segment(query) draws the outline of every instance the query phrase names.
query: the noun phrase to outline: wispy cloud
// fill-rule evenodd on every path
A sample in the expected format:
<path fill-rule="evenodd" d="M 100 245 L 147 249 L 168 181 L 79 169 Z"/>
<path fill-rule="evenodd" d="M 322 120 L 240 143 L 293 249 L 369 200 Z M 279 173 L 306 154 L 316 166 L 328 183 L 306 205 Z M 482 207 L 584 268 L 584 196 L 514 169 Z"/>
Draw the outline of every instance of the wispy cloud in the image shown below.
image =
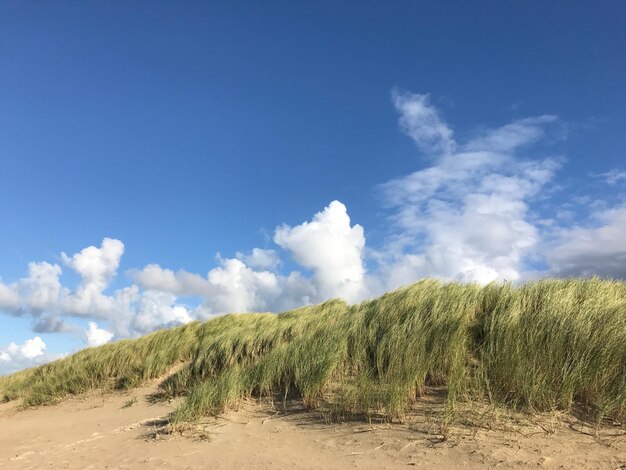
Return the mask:
<path fill-rule="evenodd" d="M 422 151 L 429 150 L 428 159 L 433 165 L 380 186 L 384 199 L 393 212 L 391 218 L 394 228 L 382 267 L 387 273 L 388 289 L 428 276 L 467 281 L 487 282 L 498 279 L 519 280 L 524 269 L 524 258 L 538 242 L 537 228 L 530 221 L 530 201 L 553 177 L 559 166 L 558 158 L 533 159 L 518 157 L 518 151 L 537 142 L 549 132 L 549 125 L 558 120 L 553 115 L 519 120 L 499 128 L 485 131 L 467 142 L 459 143 L 452 139 L 452 131 L 428 102 L 426 95 L 405 94 L 400 102 L 394 92 L 394 103 L 399 114 L 399 125 Z M 414 114 L 438 117 L 430 119 L 412 119 Z M 424 146 L 423 135 L 430 136 L 429 147 Z"/>
<path fill-rule="evenodd" d="M 401 115 L 399 125 L 402 131 L 409 135 L 423 152 L 429 155 L 446 155 L 455 151 L 456 145 L 453 136 L 453 132 L 441 118 L 437 109 L 429 105 L 429 94 L 417 94 L 397 89 L 393 89 L 392 98 L 394 105 Z"/>
<path fill-rule="evenodd" d="M 617 169 L 613 169 L 607 172 L 596 174 L 591 174 L 592 177 L 600 178 L 604 180 L 607 184 L 611 185 L 615 185 L 622 182 L 626 182 L 626 171 Z"/>

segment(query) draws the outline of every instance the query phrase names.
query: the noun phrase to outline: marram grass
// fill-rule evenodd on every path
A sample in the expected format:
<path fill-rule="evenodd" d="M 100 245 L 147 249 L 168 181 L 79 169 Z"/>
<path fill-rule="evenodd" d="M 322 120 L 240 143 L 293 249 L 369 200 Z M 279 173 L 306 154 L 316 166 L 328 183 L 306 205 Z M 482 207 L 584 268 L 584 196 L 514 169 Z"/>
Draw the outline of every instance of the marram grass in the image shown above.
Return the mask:
<path fill-rule="evenodd" d="M 21 399 L 26 406 L 47 404 L 97 388 L 132 388 L 148 380 L 164 376 L 176 363 L 184 365 L 160 384 L 163 395 L 185 397 L 171 419 L 176 426 L 210 414 L 218 414 L 245 397 L 300 398 L 309 408 L 325 410 L 335 416 L 376 414 L 392 419 L 406 414 L 430 384 L 446 388 L 448 409 L 453 410 L 457 402 L 486 398 L 497 404 L 534 410 L 581 409 L 592 413 L 598 421 L 607 416 L 622 419 L 626 414 L 626 282 L 592 279 L 588 280 L 543 280 L 516 287 L 507 283 L 484 286 L 426 280 L 354 306 L 335 300 L 278 314 L 235 314 L 158 332 L 133 340 L 126 340 L 83 351 L 53 363 L 0 378 L 0 400 Z"/>

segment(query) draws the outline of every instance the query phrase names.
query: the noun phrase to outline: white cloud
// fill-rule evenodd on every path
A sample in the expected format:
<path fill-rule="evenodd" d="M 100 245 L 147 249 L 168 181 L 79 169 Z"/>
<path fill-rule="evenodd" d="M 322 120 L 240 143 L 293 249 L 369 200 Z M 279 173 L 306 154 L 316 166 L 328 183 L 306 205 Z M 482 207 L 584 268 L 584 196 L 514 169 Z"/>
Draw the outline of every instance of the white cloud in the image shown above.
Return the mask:
<path fill-rule="evenodd" d="M 37 359 L 42 357 L 47 346 L 39 336 L 35 336 L 34 338 L 28 339 L 20 345 L 13 342 L 4 348 L 0 347 L 0 360 L 5 364 L 0 364 L 0 373 L 11 368 L 24 364 L 37 364 Z"/>
<path fill-rule="evenodd" d="M 121 241 L 109 238 L 104 238 L 100 248 L 93 246 L 85 248 L 71 257 L 64 253 L 61 255 L 65 263 L 81 275 L 84 284 L 94 285 L 100 291 L 104 289 L 108 283 L 115 275 L 122 255 L 124 251 L 124 245 Z"/>
<path fill-rule="evenodd" d="M 177 275 L 171 270 L 163 268 L 157 264 L 149 264 L 139 271 L 134 271 L 131 273 L 136 281 L 146 289 L 169 292 L 179 295 L 186 294 L 193 294 L 196 289 L 186 290 L 187 286 L 183 286 L 183 280 L 179 280 L 179 277 L 184 277 L 181 270 Z M 200 278 L 198 283 L 202 284 L 203 280 Z"/>
<path fill-rule="evenodd" d="M 593 174 L 590 176 L 598 177 L 603 179 L 610 185 L 615 185 L 623 181 L 626 181 L 626 171 L 617 169 L 613 169 L 608 172 L 597 174 Z"/>
<path fill-rule="evenodd" d="M 543 115 L 541 116 L 522 119 L 495 129 L 486 130 L 480 136 L 473 139 L 465 145 L 465 151 L 482 151 L 491 152 L 508 153 L 513 151 L 520 147 L 535 143 L 546 136 L 545 125 L 556 122 L 558 118 L 552 115 Z"/>
<path fill-rule="evenodd" d="M 255 271 L 240 260 L 236 259 L 221 259 L 221 265 L 208 273 L 208 280 L 211 285 L 216 287 L 216 293 L 212 299 L 207 299 L 215 311 L 220 313 L 227 312 L 243 312 L 265 310 L 269 304 L 268 300 L 277 297 L 280 292 L 279 282 L 276 275 L 268 271 Z"/>
<path fill-rule="evenodd" d="M 217 256 L 218 266 L 209 271 L 205 277 L 183 270 L 175 272 L 155 264 L 147 265 L 143 270 L 132 272 L 134 278 L 144 289 L 160 292 L 165 292 L 174 296 L 193 296 L 202 298 L 202 306 L 192 310 L 190 314 L 195 318 L 203 319 L 213 315 L 232 312 L 268 311 L 289 308 L 309 303 L 314 296 L 315 290 L 308 281 L 297 272 L 284 276 L 265 270 L 257 271 L 240 259 L 234 258 L 224 258 Z"/>
<path fill-rule="evenodd" d="M 138 286 L 133 285 L 116 290 L 113 295 L 112 309 L 109 313 L 106 319 L 112 327 L 113 332 L 119 337 L 128 337 L 136 334 L 132 326 L 133 319 L 137 312 L 137 303 L 141 298 L 142 294 Z"/>
<path fill-rule="evenodd" d="M 33 338 L 26 340 L 23 345 L 19 349 L 20 353 L 27 359 L 33 359 L 39 356 L 43 355 L 46 345 L 41 338 L 42 337 L 37 336 Z"/>
<path fill-rule="evenodd" d="M 290 252 L 297 263 L 313 271 L 313 276 L 310 280 L 297 271 L 282 275 L 272 272 L 280 263 L 276 250 L 253 249 L 249 255 L 237 253 L 237 258 L 217 258 L 219 265 L 208 272 L 206 277 L 183 270 L 175 272 L 155 264 L 148 265 L 141 270 L 132 272 L 133 277 L 143 289 L 169 293 L 175 296 L 199 296 L 203 305 L 190 311 L 190 315 L 200 319 L 211 315 L 230 312 L 275 311 L 294 307 L 339 296 L 350 302 L 362 299 L 367 292 L 363 259 L 365 240 L 363 229 L 360 225 L 351 226 L 345 205 L 338 201 L 334 201 L 310 221 L 294 227 L 284 225 L 276 228 L 274 240 L 277 244 Z"/>
<path fill-rule="evenodd" d="M 418 147 L 428 155 L 450 154 L 455 150 L 456 144 L 453 137 L 453 132 L 440 117 L 438 111 L 429 104 L 429 94 L 415 94 L 395 89 L 392 94 L 393 103 L 401 115 L 399 121 L 400 128 L 413 139 Z"/>
<path fill-rule="evenodd" d="M 88 328 L 85 332 L 87 343 L 90 347 L 95 347 L 100 346 L 109 342 L 113 338 L 114 334 L 111 332 L 101 328 L 94 322 L 88 322 Z"/>
<path fill-rule="evenodd" d="M 0 282 L 0 311 L 3 310 L 15 312 L 19 309 L 20 303 L 20 298 L 15 285 L 6 285 Z"/>
<path fill-rule="evenodd" d="M 125 245 L 119 240 L 104 238 L 100 248 L 93 246 L 85 248 L 71 257 L 62 252 L 64 262 L 81 276 L 81 283 L 73 294 L 66 299 L 65 309 L 76 314 L 87 315 L 97 313 L 106 316 L 112 307 L 112 299 L 102 293 L 116 274 Z"/>
<path fill-rule="evenodd" d="M 5 347 L 0 346 L 0 375 L 9 374 L 22 369 L 46 363 L 64 356 L 61 354 L 52 354 L 46 352 L 47 347 L 44 341 L 38 336 L 26 340 L 21 344 L 11 343 Z"/>
<path fill-rule="evenodd" d="M 432 166 L 389 182 L 381 186 L 386 202 L 393 210 L 394 231 L 381 267 L 387 278 L 386 288 L 393 288 L 423 277 L 435 277 L 485 283 L 498 279 L 518 280 L 524 269 L 524 259 L 539 242 L 538 230 L 530 221 L 530 201 L 551 179 L 559 164 L 555 159 L 533 160 L 521 160 L 514 154 L 519 148 L 536 142 L 546 134 L 545 126 L 556 121 L 554 116 L 545 116 L 520 120 L 497 129 L 485 131 L 462 146 L 453 141 L 452 132 L 439 118 L 437 112 L 427 102 L 424 95 L 404 94 L 401 103 L 396 98 L 396 107 L 400 114 L 399 124 L 419 147 L 425 150 L 423 136 L 437 135 L 449 152 L 440 155 L 436 146 L 431 149 Z M 412 119 L 416 108 L 421 115 L 438 117 L 428 119 Z"/>
<path fill-rule="evenodd" d="M 205 299 L 204 312 L 218 313 L 255 311 L 264 306 L 264 296 L 260 293 L 275 290 L 277 285 L 277 276 L 269 271 L 256 272 L 239 259 L 229 259 L 218 257 L 219 266 L 209 271 L 206 278 L 199 275 L 182 270 L 174 272 L 154 264 L 146 266 L 143 270 L 134 272 L 134 276 L 138 283 L 145 289 L 169 293 L 178 296 L 198 296 Z"/>
<path fill-rule="evenodd" d="M 89 323 L 89 329 L 81 335 L 89 345 L 100 344 L 110 340 L 115 335 L 122 337 L 131 336 L 164 326 L 189 321 L 185 308 L 177 305 L 169 306 L 169 312 L 163 304 L 163 298 L 156 303 L 154 292 L 141 292 L 137 286 L 133 285 L 119 289 L 110 294 L 106 290 L 117 272 L 124 249 L 122 241 L 105 238 L 100 247 L 90 246 L 71 256 L 61 253 L 64 263 L 79 274 L 81 279 L 75 291 L 63 286 L 60 279 L 63 269 L 58 265 L 44 262 L 28 264 L 28 276 L 11 285 L 0 284 L 0 309 L 15 315 L 25 315 L 33 317 L 33 332 L 62 332 L 80 335 L 82 329 L 66 320 L 74 316 L 105 320 L 112 325 L 113 331 L 102 330 L 94 323 Z M 149 319 L 150 312 L 154 312 L 154 318 Z"/>
<path fill-rule="evenodd" d="M 60 282 L 61 269 L 58 265 L 45 262 L 31 262 L 28 266 L 28 277 L 21 280 L 19 284 L 20 296 L 23 301 L 24 307 L 32 311 L 39 312 L 44 311 L 58 305 L 59 300 L 66 294 Z"/>
<path fill-rule="evenodd" d="M 295 260 L 301 265 L 313 270 L 313 282 L 316 287 L 319 299 L 326 299 L 332 297 L 339 297 L 349 302 L 359 300 L 363 297 L 365 287 L 364 283 L 365 271 L 363 260 L 363 251 L 365 244 L 364 230 L 359 224 L 351 226 L 346 206 L 338 201 L 333 201 L 330 205 L 313 217 L 312 221 L 293 227 L 284 225 L 276 229 L 274 239 L 279 246 L 290 251 Z"/>
<path fill-rule="evenodd" d="M 280 263 L 280 260 L 278 254 L 275 250 L 255 248 L 247 255 L 237 251 L 236 257 L 252 268 L 264 270 L 273 270 L 277 268 Z"/>
<path fill-rule="evenodd" d="M 587 224 L 570 227 L 561 227 L 556 230 L 553 240 L 546 245 L 547 260 L 553 273 L 563 276 L 585 276 L 598 275 L 626 279 L 626 214 L 626 203 L 622 205 L 596 213 Z"/>
<path fill-rule="evenodd" d="M 176 299 L 174 295 L 165 292 L 153 291 L 146 291 L 140 298 L 138 305 L 137 313 L 133 321 L 133 325 L 135 330 L 143 334 L 150 332 L 158 328 L 185 324 L 193 320 L 185 307 L 175 303 Z"/>

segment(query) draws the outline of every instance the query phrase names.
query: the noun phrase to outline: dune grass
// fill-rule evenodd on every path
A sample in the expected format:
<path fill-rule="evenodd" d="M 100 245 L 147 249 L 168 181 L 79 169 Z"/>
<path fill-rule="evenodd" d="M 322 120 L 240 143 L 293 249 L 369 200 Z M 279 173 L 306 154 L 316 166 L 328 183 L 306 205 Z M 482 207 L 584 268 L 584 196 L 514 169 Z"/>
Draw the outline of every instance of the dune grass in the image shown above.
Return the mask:
<path fill-rule="evenodd" d="M 189 359 L 196 344 L 198 332 L 203 327 L 198 321 L 184 326 L 159 331 L 137 339 L 124 340 L 94 348 L 86 349 L 70 356 L 36 368 L 28 369 L 6 377 L 0 377 L 0 402 L 21 399 L 26 406 L 44 405 L 55 403 L 69 395 L 76 395 L 95 389 L 129 389 L 137 386 L 149 379 L 160 377 L 170 370 L 173 365 Z"/>
<path fill-rule="evenodd" d="M 133 388 L 146 380 L 163 376 L 173 365 L 183 362 L 184 366 L 160 383 L 165 396 L 185 396 L 171 418 L 175 427 L 209 414 L 219 414 L 245 397 L 264 396 L 279 399 L 295 398 L 334 417 L 378 415 L 391 420 L 404 416 L 431 385 L 446 388 L 446 406 L 452 413 L 458 401 L 489 400 L 495 404 L 531 410 L 562 410 L 583 409 L 599 421 L 608 415 L 620 419 L 626 415 L 626 283 L 592 278 L 588 280 L 543 280 L 516 287 L 506 283 L 484 286 L 427 280 L 351 307 L 338 299 L 278 314 L 233 314 L 91 349 L 41 367 L 0 378 L 0 399 L 21 399 L 25 405 L 42 405 L 96 388 Z"/>

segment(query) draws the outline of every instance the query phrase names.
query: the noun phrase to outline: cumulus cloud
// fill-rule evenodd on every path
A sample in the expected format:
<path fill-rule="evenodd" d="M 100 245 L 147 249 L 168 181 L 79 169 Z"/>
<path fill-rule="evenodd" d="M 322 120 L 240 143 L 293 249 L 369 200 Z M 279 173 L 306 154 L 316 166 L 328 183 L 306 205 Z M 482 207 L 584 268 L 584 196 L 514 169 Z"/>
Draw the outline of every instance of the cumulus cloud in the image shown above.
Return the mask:
<path fill-rule="evenodd" d="M 149 264 L 139 271 L 132 271 L 132 274 L 136 281 L 146 289 L 169 292 L 179 295 L 186 295 L 200 294 L 204 289 L 204 280 L 199 276 L 191 274 L 181 270 L 177 273 L 171 270 L 162 267 L 157 264 Z M 191 281 L 188 285 L 186 281 Z"/>
<path fill-rule="evenodd" d="M 267 249 L 254 248 L 248 255 L 237 251 L 236 258 L 242 261 L 249 266 L 255 269 L 268 270 L 273 270 L 277 268 L 280 263 L 280 259 L 278 254 L 275 250 Z"/>
<path fill-rule="evenodd" d="M 170 305 L 164 305 L 165 298 L 160 299 L 159 304 L 155 307 L 155 296 L 149 291 L 141 292 L 135 284 L 107 293 L 110 283 L 116 275 L 124 249 L 123 242 L 105 237 L 100 246 L 90 246 L 71 256 L 61 253 L 65 265 L 80 275 L 80 281 L 74 290 L 61 284 L 62 267 L 46 262 L 33 262 L 28 264 L 28 275 L 15 283 L 7 285 L 0 283 L 0 310 L 15 315 L 30 316 L 33 320 L 32 330 L 39 333 L 69 333 L 83 337 L 88 345 L 104 344 L 115 336 L 124 337 L 146 332 L 160 327 L 189 321 L 189 317 L 182 314 L 181 307 L 174 305 L 175 299 L 171 299 Z M 112 331 L 97 327 L 96 323 L 89 323 L 89 328 L 81 334 L 82 328 L 71 322 L 71 317 L 81 317 L 108 322 L 112 327 Z M 150 312 L 154 312 L 154 318 L 147 320 Z"/>
<path fill-rule="evenodd" d="M 62 286 L 60 281 L 61 269 L 58 265 L 45 262 L 30 262 L 28 266 L 28 276 L 21 279 L 17 282 L 8 285 L 0 282 L 0 310 L 15 315 L 30 314 L 36 317 L 43 312 L 56 307 L 67 293 L 66 289 Z"/>
<path fill-rule="evenodd" d="M 0 311 L 3 310 L 11 312 L 15 312 L 19 309 L 20 303 L 20 298 L 15 285 L 6 285 L 0 282 Z"/>
<path fill-rule="evenodd" d="M 63 252 L 61 256 L 65 264 L 80 275 L 81 281 L 74 291 L 62 285 L 61 281 L 62 269 L 60 265 L 46 262 L 32 262 L 28 264 L 28 276 L 11 285 L 0 284 L 0 308 L 11 313 L 43 318 L 36 323 L 41 331 L 58 331 L 61 325 L 56 319 L 61 315 L 78 315 L 108 317 L 115 305 L 114 299 L 103 292 L 116 273 L 124 248 L 122 241 L 105 238 L 100 247 L 89 246 L 70 257 Z M 49 330 L 45 325 L 50 325 Z"/>
<path fill-rule="evenodd" d="M 140 297 L 137 314 L 134 319 L 134 329 L 141 333 L 146 333 L 162 327 L 174 326 L 188 323 L 193 320 L 184 306 L 175 304 L 176 298 L 174 295 L 165 292 L 153 291 L 147 291 Z"/>
<path fill-rule="evenodd" d="M 232 312 L 279 311 L 308 304 L 318 299 L 316 288 L 310 280 L 297 271 L 284 275 L 265 270 L 256 270 L 240 259 L 218 257 L 218 266 L 209 271 L 205 277 L 200 275 L 183 270 L 175 272 L 155 264 L 147 265 L 143 270 L 132 272 L 134 278 L 143 289 L 171 294 L 175 298 L 181 296 L 193 296 L 202 299 L 201 305 L 189 310 L 191 317 L 198 319 L 206 319 L 214 315 Z"/>
<path fill-rule="evenodd" d="M 18 352 L 26 358 L 29 359 L 33 359 L 39 356 L 43 355 L 46 345 L 40 337 L 36 335 L 36 337 L 26 340 L 22 346 L 18 347 L 13 342 L 9 347 L 9 352 L 16 353 Z"/>
<path fill-rule="evenodd" d="M 60 282 L 61 269 L 58 265 L 45 262 L 31 262 L 28 266 L 28 277 L 21 280 L 19 284 L 20 296 L 24 300 L 23 307 L 31 311 L 40 312 L 47 310 L 57 305 L 60 299 L 66 294 Z"/>
<path fill-rule="evenodd" d="M 271 304 L 272 300 L 280 294 L 279 276 L 269 271 L 256 271 L 239 259 L 217 257 L 219 266 L 209 271 L 205 277 L 183 270 L 175 272 L 155 264 L 148 265 L 142 270 L 133 272 L 134 278 L 143 288 L 157 292 L 165 292 L 178 296 L 197 296 L 204 299 L 202 311 L 203 315 L 233 312 L 244 312 L 264 310 Z"/>
<path fill-rule="evenodd" d="M 7 346 L 0 346 L 0 375 L 12 373 L 18 370 L 42 364 L 62 357 L 60 354 L 50 354 L 46 352 L 47 347 L 44 341 L 38 336 L 28 339 L 21 344 L 11 343 Z"/>
<path fill-rule="evenodd" d="M 95 347 L 100 346 L 109 342 L 113 337 L 115 335 L 111 332 L 101 328 L 94 322 L 89 322 L 87 330 L 85 330 L 85 333 L 88 346 Z"/>
<path fill-rule="evenodd" d="M 63 252 L 61 255 L 65 263 L 81 275 L 83 282 L 82 289 L 85 284 L 95 286 L 99 291 L 103 290 L 111 279 L 116 273 L 122 255 L 124 251 L 124 246 L 121 241 L 109 238 L 104 238 L 100 248 L 91 245 L 70 257 Z"/>
<path fill-rule="evenodd" d="M 216 288 L 215 294 L 210 301 L 216 311 L 221 313 L 230 311 L 241 312 L 260 310 L 264 310 L 267 304 L 266 300 L 279 295 L 279 283 L 276 275 L 268 271 L 255 271 L 240 260 L 236 259 L 221 259 L 221 265 L 208 273 L 208 283 Z"/>
<path fill-rule="evenodd" d="M 301 265 L 313 270 L 313 277 L 319 298 L 340 297 L 351 303 L 363 297 L 365 270 L 363 260 L 363 250 L 365 246 L 364 228 L 357 224 L 351 227 L 350 219 L 345 205 L 338 201 L 334 201 L 322 211 L 316 214 L 310 222 L 306 222 L 294 227 L 284 225 L 276 229 L 274 240 L 279 246 L 290 251 L 295 260 Z"/>
<path fill-rule="evenodd" d="M 105 238 L 100 247 L 90 246 L 71 256 L 62 253 L 63 262 L 81 276 L 81 283 L 73 294 L 66 299 L 66 310 L 76 314 L 90 314 L 99 313 L 105 317 L 112 307 L 112 299 L 102 293 L 116 274 L 125 247 L 120 240 Z"/>
<path fill-rule="evenodd" d="M 357 224 L 352 226 L 345 205 L 338 201 L 333 201 L 322 211 L 314 215 L 313 219 L 296 226 L 281 225 L 275 229 L 274 242 L 289 253 L 297 263 L 313 272 L 312 278 L 306 278 L 298 270 L 285 275 L 272 272 L 280 264 L 277 251 L 254 248 L 248 256 L 238 252 L 236 258 L 217 257 L 219 265 L 208 272 L 206 277 L 183 270 L 175 271 L 152 264 L 131 273 L 139 285 L 145 289 L 169 293 L 176 296 L 200 296 L 203 300 L 201 307 L 192 311 L 195 317 L 205 318 L 209 315 L 229 312 L 274 311 L 290 308 L 338 296 L 349 302 L 360 300 L 367 294 L 363 255 L 365 240 L 363 228 Z"/>

